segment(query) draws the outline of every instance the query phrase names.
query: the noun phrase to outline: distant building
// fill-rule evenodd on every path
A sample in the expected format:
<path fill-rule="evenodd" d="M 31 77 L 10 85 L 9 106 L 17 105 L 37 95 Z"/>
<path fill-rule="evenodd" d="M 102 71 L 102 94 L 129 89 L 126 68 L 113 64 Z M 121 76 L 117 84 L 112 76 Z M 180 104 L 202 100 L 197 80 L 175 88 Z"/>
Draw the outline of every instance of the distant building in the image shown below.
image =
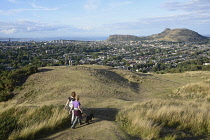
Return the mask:
<path fill-rule="evenodd" d="M 202 65 L 210 65 L 210 63 L 205 63 Z"/>
<path fill-rule="evenodd" d="M 55 52 L 52 50 L 46 50 L 45 53 L 48 54 L 53 54 Z"/>
<path fill-rule="evenodd" d="M 114 68 L 125 70 L 129 70 L 129 66 L 117 66 Z"/>

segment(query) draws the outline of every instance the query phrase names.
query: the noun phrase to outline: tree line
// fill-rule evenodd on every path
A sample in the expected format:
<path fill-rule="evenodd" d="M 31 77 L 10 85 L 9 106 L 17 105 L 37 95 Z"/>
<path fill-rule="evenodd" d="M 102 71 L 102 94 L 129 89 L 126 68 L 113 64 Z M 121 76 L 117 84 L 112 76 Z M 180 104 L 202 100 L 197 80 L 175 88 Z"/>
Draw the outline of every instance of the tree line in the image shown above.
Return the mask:
<path fill-rule="evenodd" d="M 204 63 L 208 63 L 210 61 L 209 58 L 203 57 L 202 58 L 198 58 L 197 60 L 186 61 L 181 63 L 179 63 L 176 65 L 161 63 L 157 64 L 152 70 L 157 73 L 179 73 L 187 71 L 210 71 L 210 65 L 203 65 Z"/>
<path fill-rule="evenodd" d="M 20 69 L 12 70 L 10 71 L 0 70 L 0 102 L 2 101 L 6 101 L 12 98 L 15 95 L 12 92 L 15 88 L 22 85 L 28 77 L 29 76 L 34 73 L 38 72 L 38 68 L 36 66 L 32 66 L 28 65 L 28 66 L 23 67 Z"/>

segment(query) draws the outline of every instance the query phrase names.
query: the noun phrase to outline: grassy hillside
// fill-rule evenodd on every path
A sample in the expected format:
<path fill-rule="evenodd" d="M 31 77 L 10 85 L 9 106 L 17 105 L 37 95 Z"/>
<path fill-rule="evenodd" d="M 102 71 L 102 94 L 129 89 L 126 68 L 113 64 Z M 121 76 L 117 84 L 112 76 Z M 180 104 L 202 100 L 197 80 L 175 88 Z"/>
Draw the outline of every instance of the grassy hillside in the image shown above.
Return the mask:
<path fill-rule="evenodd" d="M 204 42 L 208 41 L 208 38 L 201 35 L 194 31 L 187 29 L 172 29 L 172 30 L 168 28 L 166 29 L 162 32 L 161 33 L 150 36 L 152 38 L 155 40 L 173 41 L 180 42 L 178 41 L 189 42 Z"/>
<path fill-rule="evenodd" d="M 33 75 L 29 78 L 20 91 L 16 91 L 17 95 L 12 102 L 20 104 L 21 103 L 26 103 L 33 104 L 33 103 L 41 105 L 47 105 L 52 103 L 55 104 L 64 104 L 63 100 L 69 96 L 72 91 L 76 91 L 79 94 L 84 98 L 99 98 L 103 97 L 110 98 L 126 99 L 130 99 L 135 98 L 132 96 L 138 96 L 138 92 L 137 94 L 139 84 L 138 81 L 134 82 L 126 78 L 115 72 L 112 68 L 108 67 L 101 67 L 97 68 L 85 66 L 79 66 L 75 67 L 48 67 L 40 69 L 40 72 Z"/>
<path fill-rule="evenodd" d="M 48 67 L 40 68 L 38 73 L 31 75 L 22 87 L 14 91 L 16 95 L 12 100 L 0 103 L 0 136 L 5 139 L 34 139 L 49 136 L 47 139 L 108 139 L 112 136 L 112 139 L 134 139 L 138 137 L 151 139 L 156 138 L 173 137 L 179 137 L 171 133 L 177 132 L 179 128 L 185 128 L 183 125 L 167 129 L 168 125 L 164 126 L 163 124 L 170 124 L 170 117 L 160 117 L 159 113 L 164 107 L 172 108 L 170 102 L 174 100 L 176 104 L 181 104 L 174 108 L 185 108 L 188 104 L 192 103 L 192 108 L 187 108 L 191 115 L 195 114 L 193 107 L 201 105 L 205 109 L 201 113 L 205 114 L 209 105 L 209 87 L 210 72 L 189 72 L 178 74 L 164 74 L 162 75 L 152 74 L 132 73 L 128 71 L 118 70 L 111 67 L 92 65 L 82 65 L 84 66 L 67 67 L 63 66 L 55 67 Z M 65 102 L 72 91 L 76 91 L 80 96 L 83 109 L 85 113 L 94 112 L 95 116 L 95 122 L 88 126 L 83 125 L 74 130 L 70 130 L 69 117 L 67 111 L 63 109 Z M 139 133 L 140 128 L 134 128 L 130 123 L 130 117 L 125 115 L 129 115 L 130 110 L 137 113 L 136 117 L 141 116 L 146 113 L 144 120 L 149 120 L 148 123 L 141 123 L 147 126 L 154 126 L 154 134 L 147 135 Z M 202 123 L 206 126 L 199 131 L 190 129 L 192 126 L 186 126 L 187 130 L 181 129 L 181 131 L 189 131 L 192 137 L 199 135 L 205 135 L 209 130 L 209 122 L 206 122 L 204 114 Z M 197 96 L 193 98 L 187 98 L 193 89 L 197 94 L 196 86 L 200 85 L 202 90 L 201 94 L 206 94 L 197 101 Z M 117 115 L 117 120 L 121 125 L 124 130 L 123 132 L 114 120 Z M 136 121 L 131 123 L 135 125 L 141 121 L 137 119 L 132 119 Z M 163 130 L 173 130 L 164 134 Z M 150 106 L 157 106 L 154 111 Z M 185 133 L 177 133 L 186 137 Z M 167 108 L 163 113 L 164 114 L 168 112 Z M 141 107 L 143 111 L 138 113 Z M 190 85 L 196 88 L 189 88 Z M 182 96 L 186 92 L 187 96 Z M 151 117 L 157 112 L 155 117 Z M 194 120 L 199 119 L 194 116 Z M 144 128 L 144 133 L 148 133 Z M 151 104 L 149 107 L 145 105 Z M 157 122 L 151 120 L 159 120 Z M 48 136 L 53 133 L 55 135 Z M 178 124 L 183 124 L 178 121 Z M 125 124 L 127 129 L 124 129 Z M 164 118 L 167 119 L 165 123 Z M 180 113 L 184 112 L 179 110 Z M 153 112 L 150 116 L 150 112 Z M 129 131 L 129 129 L 135 131 Z"/>
<path fill-rule="evenodd" d="M 108 39 L 106 40 L 109 41 L 140 41 L 140 38 L 136 36 L 130 35 L 110 35 Z"/>
<path fill-rule="evenodd" d="M 208 42 L 209 40 L 209 38 L 201 35 L 194 31 L 187 29 L 178 29 L 180 28 L 172 29 L 166 28 L 163 32 L 156 34 L 148 36 L 143 37 L 139 37 L 130 35 L 110 35 L 108 39 L 106 40 L 114 42 L 115 41 L 133 41 L 150 40 L 170 41 L 181 42 Z"/>
<path fill-rule="evenodd" d="M 166 139 L 170 140 L 183 139 L 209 139 L 210 129 L 210 118 L 209 120 L 210 112 L 210 83 L 208 77 L 209 72 L 187 72 L 183 74 L 170 75 L 172 74 L 161 75 L 162 78 L 170 77 L 172 81 L 180 80 L 179 84 L 185 83 L 185 80 L 190 80 L 188 84 L 181 86 L 170 92 L 163 94 L 158 94 L 163 96 L 160 98 L 154 98 L 150 98 L 141 102 L 136 102 L 131 105 L 120 110 L 117 116 L 117 121 L 120 122 L 122 128 L 128 133 L 134 136 L 149 139 Z M 194 83 L 189 83 L 191 82 L 196 82 Z"/>
<path fill-rule="evenodd" d="M 128 133 L 135 136 L 147 139 L 166 139 L 170 140 L 181 139 L 203 139 L 207 140 L 210 138 L 208 134 L 210 133 L 210 122 L 209 118 L 210 106 L 209 102 L 201 102 L 189 101 L 174 99 L 170 99 L 152 99 L 138 103 L 135 103 L 130 106 L 126 107 L 120 111 L 117 115 L 117 119 L 120 123 L 122 128 Z"/>

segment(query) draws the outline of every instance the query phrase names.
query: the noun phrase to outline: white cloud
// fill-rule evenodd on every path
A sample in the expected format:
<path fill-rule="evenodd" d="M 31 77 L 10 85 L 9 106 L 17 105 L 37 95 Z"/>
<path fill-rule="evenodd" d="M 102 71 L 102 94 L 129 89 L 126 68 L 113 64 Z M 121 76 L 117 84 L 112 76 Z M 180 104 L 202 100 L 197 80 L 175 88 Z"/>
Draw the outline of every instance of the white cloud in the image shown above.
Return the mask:
<path fill-rule="evenodd" d="M 140 18 L 139 21 L 129 22 L 120 22 L 116 23 L 108 24 L 103 25 L 100 30 L 104 30 L 104 32 L 109 31 L 109 32 L 113 32 L 115 34 L 125 34 L 144 35 L 148 35 L 155 34 L 151 32 L 153 31 L 157 33 L 163 30 L 165 29 L 163 28 L 185 28 L 194 29 L 198 30 L 198 29 L 203 31 L 203 27 L 208 29 L 207 25 L 208 27 L 210 24 L 210 15 L 207 13 L 210 13 L 210 12 L 205 13 L 203 12 L 186 12 L 182 14 L 176 14 L 167 16 L 163 16 L 148 18 Z"/>
<path fill-rule="evenodd" d="M 83 26 L 79 27 L 75 27 L 82 30 L 87 30 L 88 31 L 93 29 L 93 27 L 91 26 Z"/>
<path fill-rule="evenodd" d="M 13 3 L 17 3 L 17 1 L 15 0 L 8 0 L 8 1 Z"/>
<path fill-rule="evenodd" d="M 6 30 L 7 29 L 0 31 L 0 32 L 6 34 L 12 34 L 16 32 L 18 30 L 14 28 L 10 29 Z"/>
<path fill-rule="evenodd" d="M 85 2 L 84 8 L 89 11 L 98 9 L 98 8 L 100 4 L 100 0 L 88 0 L 86 4 Z"/>
<path fill-rule="evenodd" d="M 209 24 L 210 26 L 210 14 L 209 16 L 210 10 L 210 0 L 189 0 L 185 2 L 180 2 L 173 0 L 171 0 L 164 4 L 164 6 L 167 10 L 171 11 L 175 11 L 180 13 L 180 14 L 164 17 L 151 18 L 149 21 L 151 22 L 155 22 L 159 23 L 162 22 L 162 24 L 167 24 L 173 26 L 190 26 L 190 25 L 195 26 L 200 26 Z"/>
<path fill-rule="evenodd" d="M 51 8 L 38 6 L 35 4 L 35 0 L 34 3 L 30 4 L 30 6 L 27 6 L 30 8 L 20 8 L 12 9 L 4 10 L 0 10 L 0 15 L 11 15 L 27 11 L 54 11 L 59 9 L 57 8 Z M 14 3 L 19 3 L 15 0 L 7 0 Z"/>
<path fill-rule="evenodd" d="M 45 31 L 54 31 L 59 29 L 59 27 L 57 26 L 50 25 L 43 23 L 32 21 L 22 20 L 18 20 L 20 21 L 10 22 L 0 22 L 1 32 L 7 34 L 17 32 L 28 32 Z"/>
<path fill-rule="evenodd" d="M 35 0 L 34 3 L 31 4 L 31 5 L 34 9 L 35 10 L 58 10 L 58 8 L 49 8 L 36 5 Z"/>
<path fill-rule="evenodd" d="M 202 11 L 209 10 L 210 8 L 210 1 L 208 0 L 189 0 L 186 2 L 179 2 L 173 0 L 166 2 L 164 5 L 164 7 L 168 9 L 168 10 L 175 11 L 181 10 L 186 11 L 197 11 L 204 10 Z"/>
<path fill-rule="evenodd" d="M 17 20 L 19 21 L 9 22 L 0 22 L 0 33 L 6 34 L 21 33 L 27 34 L 25 33 L 34 34 L 38 34 L 36 33 L 44 34 L 55 33 L 53 34 L 59 33 L 61 34 L 65 32 L 70 33 L 80 32 L 84 32 L 89 31 L 93 29 L 91 26 L 80 26 L 78 27 L 70 25 L 57 25 L 49 24 L 41 22 L 32 21 L 24 20 Z"/>
<path fill-rule="evenodd" d="M 113 8 L 120 7 L 126 5 L 134 3 L 131 1 L 121 1 L 119 2 L 112 2 L 110 3 L 110 7 Z"/>
<path fill-rule="evenodd" d="M 0 10 L 0 14 L 3 15 L 10 15 L 19 13 L 27 11 L 49 11 L 58 10 L 58 8 L 38 8 L 34 9 L 18 9 L 4 10 Z"/>

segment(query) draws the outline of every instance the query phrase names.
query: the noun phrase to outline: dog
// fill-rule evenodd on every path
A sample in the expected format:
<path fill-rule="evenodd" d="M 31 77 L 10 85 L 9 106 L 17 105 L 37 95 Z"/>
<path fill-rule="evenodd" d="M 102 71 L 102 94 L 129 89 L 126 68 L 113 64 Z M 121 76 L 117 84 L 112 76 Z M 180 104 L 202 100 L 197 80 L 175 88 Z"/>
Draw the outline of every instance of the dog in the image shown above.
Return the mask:
<path fill-rule="evenodd" d="M 94 116 L 94 114 L 92 112 L 90 115 L 86 116 L 86 120 L 85 123 L 88 124 L 89 124 L 91 120 L 92 123 Z"/>

